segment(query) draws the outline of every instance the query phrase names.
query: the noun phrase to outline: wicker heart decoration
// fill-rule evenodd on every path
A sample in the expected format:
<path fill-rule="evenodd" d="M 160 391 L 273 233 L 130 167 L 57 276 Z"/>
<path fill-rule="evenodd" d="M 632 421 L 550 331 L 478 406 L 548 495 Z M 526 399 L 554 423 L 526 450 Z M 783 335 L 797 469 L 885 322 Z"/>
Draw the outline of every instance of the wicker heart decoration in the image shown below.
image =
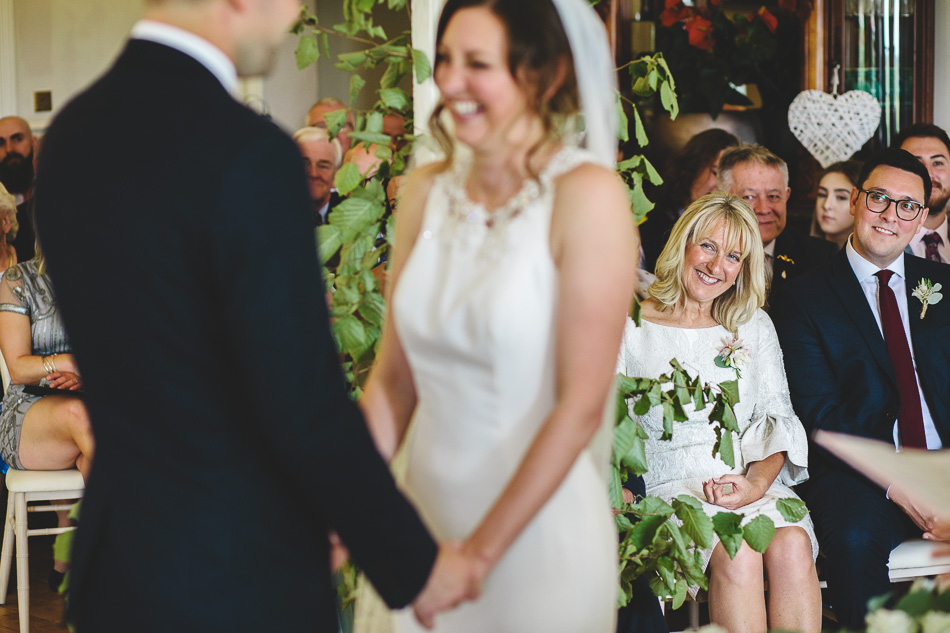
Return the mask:
<path fill-rule="evenodd" d="M 825 168 L 836 162 L 847 160 L 871 138 L 879 125 L 881 114 L 881 106 L 871 94 L 858 90 L 852 90 L 838 97 L 816 90 L 806 90 L 796 96 L 789 107 L 788 120 L 791 131 L 802 144 L 819 162 Z"/>

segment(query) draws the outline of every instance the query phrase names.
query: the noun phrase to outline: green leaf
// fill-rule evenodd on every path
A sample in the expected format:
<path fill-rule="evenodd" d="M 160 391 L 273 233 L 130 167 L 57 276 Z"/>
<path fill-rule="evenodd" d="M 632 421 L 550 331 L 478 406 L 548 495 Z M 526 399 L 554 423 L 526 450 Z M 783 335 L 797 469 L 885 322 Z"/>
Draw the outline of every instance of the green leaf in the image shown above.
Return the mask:
<path fill-rule="evenodd" d="M 431 66 L 427 56 L 420 49 L 411 48 L 410 50 L 417 83 L 421 83 L 427 80 L 432 74 Z"/>
<path fill-rule="evenodd" d="M 799 499 L 788 498 L 778 500 L 776 503 L 777 508 L 785 520 L 791 522 L 797 522 L 802 520 L 809 512 L 805 503 Z"/>
<path fill-rule="evenodd" d="M 740 525 L 743 516 L 728 512 L 719 512 L 712 519 L 715 533 L 718 535 L 723 546 L 730 558 L 734 558 L 741 545 L 743 536 L 743 531 Z"/>
<path fill-rule="evenodd" d="M 658 186 L 662 184 L 663 180 L 659 173 L 645 156 L 643 159 L 643 165 L 648 179 L 651 184 Z"/>
<path fill-rule="evenodd" d="M 328 132 L 331 138 L 336 138 L 342 128 L 347 121 L 348 115 L 346 109 L 339 109 L 324 114 Z"/>
<path fill-rule="evenodd" d="M 334 213 L 329 216 L 331 225 L 338 225 L 344 230 L 351 234 L 355 234 L 365 230 L 371 225 L 379 220 L 385 211 L 383 204 L 376 200 L 369 200 L 353 197 L 344 200 L 335 207 Z M 374 242 L 375 235 L 368 236 L 370 243 Z"/>
<path fill-rule="evenodd" d="M 329 39 L 327 33 L 321 32 L 319 35 L 319 42 L 322 53 L 326 58 L 331 58 L 329 47 Z"/>
<path fill-rule="evenodd" d="M 720 459 L 731 468 L 735 468 L 735 462 L 732 437 L 731 431 L 724 429 L 718 443 L 718 452 Z M 715 456 L 716 451 L 715 446 L 713 455 Z"/>
<path fill-rule="evenodd" d="M 643 549 L 653 542 L 657 531 L 668 519 L 663 516 L 645 516 L 636 524 L 631 532 L 631 541 L 638 552 Z"/>
<path fill-rule="evenodd" d="M 641 327 L 642 323 L 642 307 L 636 295 L 633 300 L 633 306 L 631 312 L 631 318 L 634 322 L 637 327 Z"/>
<path fill-rule="evenodd" d="M 622 508 L 624 505 L 622 493 L 622 484 L 619 471 L 615 468 L 611 468 L 609 485 L 608 487 L 611 506 L 615 508 Z"/>
<path fill-rule="evenodd" d="M 633 410 L 634 414 L 638 416 L 643 416 L 649 411 L 652 406 L 648 397 L 642 396 L 636 400 Z"/>
<path fill-rule="evenodd" d="M 360 132 L 367 132 L 377 134 L 382 134 L 384 121 L 383 113 L 378 111 L 369 112 L 366 122 L 366 129 Z"/>
<path fill-rule="evenodd" d="M 636 475 L 642 475 L 648 471 L 647 458 L 645 454 L 645 446 L 642 438 L 639 434 L 635 435 L 633 443 L 630 449 L 622 458 L 622 465 L 629 469 Z M 637 425 L 638 430 L 641 428 Z"/>
<path fill-rule="evenodd" d="M 773 521 L 767 516 L 763 514 L 756 517 L 743 527 L 743 537 L 752 549 L 760 553 L 764 553 L 775 534 L 775 527 Z"/>
<path fill-rule="evenodd" d="M 619 139 L 623 142 L 629 141 L 629 123 L 625 112 L 624 105 L 621 94 L 617 92 L 616 106 L 618 119 L 618 133 Z"/>
<path fill-rule="evenodd" d="M 634 123 L 635 135 L 637 142 L 640 147 L 645 147 L 648 143 L 648 138 L 641 118 L 636 105 L 633 105 L 632 109 L 634 116 Z"/>
<path fill-rule="evenodd" d="M 681 578 L 676 580 L 675 587 L 673 591 L 673 597 L 671 607 L 675 610 L 680 608 L 686 599 L 688 586 L 686 581 Z"/>
<path fill-rule="evenodd" d="M 621 460 L 627 453 L 633 445 L 636 435 L 636 422 L 631 418 L 625 414 L 621 422 L 614 427 L 613 442 L 614 464 L 619 465 Z"/>
<path fill-rule="evenodd" d="M 353 74 L 350 79 L 349 94 L 350 103 L 356 103 L 360 92 L 367 82 L 358 74 Z"/>
<path fill-rule="evenodd" d="M 674 573 L 674 563 L 668 558 L 662 558 L 657 561 L 657 571 L 669 595 L 672 594 L 675 587 L 676 579 Z"/>
<path fill-rule="evenodd" d="M 380 327 L 383 325 L 385 310 L 385 302 L 381 294 L 375 292 L 364 295 L 363 302 L 358 310 L 359 315 L 366 321 L 375 326 Z"/>
<path fill-rule="evenodd" d="M 380 99 L 386 107 L 399 111 L 408 108 L 409 104 L 409 100 L 405 92 L 402 89 L 398 88 L 388 88 L 379 90 Z"/>
<path fill-rule="evenodd" d="M 896 609 L 904 611 L 914 618 L 922 617 L 927 612 L 933 610 L 934 597 L 931 591 L 913 591 L 902 597 L 896 604 Z"/>
<path fill-rule="evenodd" d="M 358 52 L 345 53 L 338 55 L 337 60 L 336 67 L 341 70 L 351 72 L 363 66 L 367 61 L 367 54 L 362 51 L 357 51 Z"/>
<path fill-rule="evenodd" d="M 319 60 L 320 54 L 318 43 L 315 37 L 308 35 L 300 37 L 295 53 L 296 62 L 298 69 L 303 69 Z"/>
<path fill-rule="evenodd" d="M 363 180 L 358 168 L 354 163 L 346 162 L 337 172 L 334 179 L 334 185 L 340 194 L 345 196 L 361 185 Z"/>
<path fill-rule="evenodd" d="M 668 440 L 672 438 L 674 415 L 674 409 L 672 403 L 668 401 L 664 401 L 662 404 L 663 416 L 663 433 L 660 439 L 663 440 Z"/>
<path fill-rule="evenodd" d="M 678 114 L 679 108 L 677 100 L 674 91 L 670 82 L 664 81 L 660 88 L 660 97 L 662 106 L 666 111 L 670 112 L 671 120 L 675 120 Z"/>
<path fill-rule="evenodd" d="M 331 224 L 327 224 L 317 227 L 316 234 L 321 263 L 324 264 L 339 250 L 342 244 L 342 232 L 340 228 Z"/>
<path fill-rule="evenodd" d="M 699 377 L 698 375 L 691 384 L 693 403 L 696 411 L 702 411 L 706 406 L 706 402 L 703 396 L 703 390 L 700 388 Z"/>
<path fill-rule="evenodd" d="M 362 322 L 354 316 L 350 315 L 339 318 L 333 322 L 333 330 L 339 341 L 341 350 L 354 350 L 360 352 L 367 347 L 366 329 Z"/>
<path fill-rule="evenodd" d="M 713 535 L 713 522 L 703 511 L 701 505 L 697 502 L 698 508 L 684 503 L 677 508 L 676 515 L 682 522 L 682 529 L 700 548 L 710 548 Z"/>
<path fill-rule="evenodd" d="M 727 397 L 730 404 L 734 405 L 739 403 L 739 388 L 737 380 L 730 380 L 718 384 L 724 396 Z"/>
<path fill-rule="evenodd" d="M 367 145 L 372 144 L 388 145 L 391 141 L 391 137 L 385 134 L 370 132 L 351 132 L 348 136 L 354 143 L 358 142 L 362 142 Z"/>

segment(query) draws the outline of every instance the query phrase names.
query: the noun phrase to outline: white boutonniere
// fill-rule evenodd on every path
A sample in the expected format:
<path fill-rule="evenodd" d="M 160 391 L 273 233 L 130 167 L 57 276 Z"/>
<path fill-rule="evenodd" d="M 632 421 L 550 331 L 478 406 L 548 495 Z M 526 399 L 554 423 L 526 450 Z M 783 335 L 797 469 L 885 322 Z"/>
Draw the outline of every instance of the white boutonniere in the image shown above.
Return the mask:
<path fill-rule="evenodd" d="M 939 302 L 942 298 L 940 291 L 942 287 L 941 283 L 933 284 L 929 279 L 923 278 L 911 294 L 915 297 L 922 303 L 922 309 L 920 315 L 920 319 L 924 318 L 926 314 L 928 306 Z"/>
<path fill-rule="evenodd" d="M 751 359 L 751 351 L 743 343 L 740 339 L 735 337 L 730 341 L 724 339 L 724 343 L 715 359 L 716 366 L 723 368 L 731 368 L 735 370 L 737 378 L 741 378 L 741 372 L 748 364 Z"/>

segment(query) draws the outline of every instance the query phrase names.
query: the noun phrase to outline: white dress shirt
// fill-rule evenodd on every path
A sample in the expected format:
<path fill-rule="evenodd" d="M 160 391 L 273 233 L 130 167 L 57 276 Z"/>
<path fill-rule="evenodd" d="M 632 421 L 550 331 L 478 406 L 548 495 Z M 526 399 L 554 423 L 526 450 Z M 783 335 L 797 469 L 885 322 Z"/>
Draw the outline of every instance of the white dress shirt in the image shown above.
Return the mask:
<path fill-rule="evenodd" d="M 936 233 L 942 238 L 942 243 L 938 247 L 938 252 L 944 263 L 950 263 L 950 241 L 948 241 L 948 220 L 946 214 L 942 223 L 933 231 L 923 228 L 912 238 L 908 246 L 912 253 L 922 258 L 926 258 L 926 245 L 923 240 L 924 236 L 931 233 Z"/>
<path fill-rule="evenodd" d="M 150 20 L 140 20 L 133 27 L 130 34 L 131 38 L 159 43 L 175 49 L 193 58 L 207 68 L 218 79 L 228 92 L 235 94 L 237 86 L 237 75 L 235 67 L 230 58 L 218 48 L 206 40 L 195 34 L 180 28 L 161 22 Z"/>
<path fill-rule="evenodd" d="M 910 331 L 906 287 L 904 254 L 902 254 L 886 268 L 893 272 L 888 285 L 894 292 L 915 370 L 915 379 L 920 397 L 927 448 L 931 450 L 942 448 L 942 444 L 917 376 L 916 360 Z M 863 258 L 853 247 L 850 238 L 846 245 L 848 259 L 852 269 L 857 278 L 866 297 L 879 329 L 883 335 L 878 296 L 879 280 L 874 276 L 880 269 L 874 264 Z M 900 449 L 898 423 L 895 419 L 893 430 L 895 446 Z"/>

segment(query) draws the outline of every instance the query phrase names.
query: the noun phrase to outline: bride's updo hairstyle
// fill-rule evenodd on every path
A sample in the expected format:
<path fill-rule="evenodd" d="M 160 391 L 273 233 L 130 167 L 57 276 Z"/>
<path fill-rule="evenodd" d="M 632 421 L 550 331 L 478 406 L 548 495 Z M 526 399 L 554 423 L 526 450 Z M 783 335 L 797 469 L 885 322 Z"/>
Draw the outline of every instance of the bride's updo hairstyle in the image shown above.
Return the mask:
<path fill-rule="evenodd" d="M 556 9 L 550 0 L 447 0 L 438 23 L 436 38 L 436 50 L 440 46 L 447 26 L 453 16 L 461 9 L 483 7 L 487 9 L 499 19 L 506 29 L 509 71 L 526 95 L 529 108 L 539 114 L 548 138 L 557 138 L 565 132 L 564 125 L 567 119 L 581 110 L 570 44 Z M 442 121 L 445 104 L 440 100 L 429 120 L 430 129 L 446 156 L 447 162 L 451 162 L 454 147 L 450 135 Z"/>
<path fill-rule="evenodd" d="M 655 299 L 661 312 L 669 311 L 686 300 L 684 277 L 684 262 L 686 247 L 689 242 L 696 244 L 711 233 L 718 222 L 724 219 L 726 224 L 724 249 L 727 253 L 737 250 L 741 253 L 741 267 L 734 285 L 713 300 L 712 315 L 715 321 L 733 333 L 752 318 L 756 310 L 764 305 L 767 294 L 765 259 L 755 214 L 749 205 L 737 196 L 720 192 L 714 192 L 701 197 L 689 206 L 673 227 L 671 235 L 656 264 L 656 280 L 648 289 L 649 295 Z"/>

